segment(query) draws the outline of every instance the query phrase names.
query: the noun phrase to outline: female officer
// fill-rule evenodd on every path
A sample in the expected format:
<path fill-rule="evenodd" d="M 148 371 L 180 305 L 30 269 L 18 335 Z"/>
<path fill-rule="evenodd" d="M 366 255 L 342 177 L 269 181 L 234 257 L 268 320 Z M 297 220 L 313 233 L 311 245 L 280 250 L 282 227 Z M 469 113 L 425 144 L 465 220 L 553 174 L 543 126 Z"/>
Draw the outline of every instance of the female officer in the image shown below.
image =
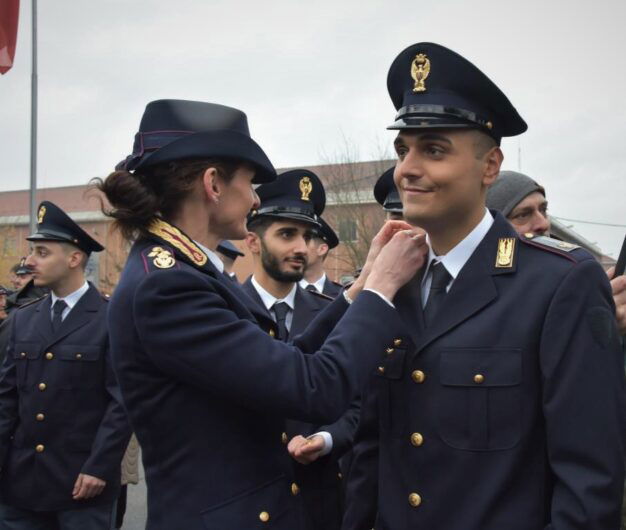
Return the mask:
<path fill-rule="evenodd" d="M 285 417 L 320 423 L 335 420 L 344 411 L 366 377 L 391 345 L 402 343 L 402 326 L 390 301 L 399 287 L 411 278 L 423 260 L 424 240 L 414 238 L 405 223 L 390 224 L 378 234 L 360 280 L 318 317 L 292 346 L 273 339 L 275 326 L 236 285 L 222 273 L 222 263 L 213 251 L 222 239 L 243 239 L 246 234 L 246 215 L 259 204 L 251 184 L 274 180 L 275 171 L 262 149 L 250 138 L 245 114 L 236 109 L 208 103 L 164 99 L 148 104 L 135 139 L 133 153 L 99 186 L 112 207 L 108 213 L 128 240 L 135 240 L 109 309 L 109 328 L 114 364 L 130 419 L 142 447 L 148 490 L 148 530 L 242 529 L 269 528 L 296 530 L 301 527 L 297 484 L 290 483 L 283 427 Z"/>

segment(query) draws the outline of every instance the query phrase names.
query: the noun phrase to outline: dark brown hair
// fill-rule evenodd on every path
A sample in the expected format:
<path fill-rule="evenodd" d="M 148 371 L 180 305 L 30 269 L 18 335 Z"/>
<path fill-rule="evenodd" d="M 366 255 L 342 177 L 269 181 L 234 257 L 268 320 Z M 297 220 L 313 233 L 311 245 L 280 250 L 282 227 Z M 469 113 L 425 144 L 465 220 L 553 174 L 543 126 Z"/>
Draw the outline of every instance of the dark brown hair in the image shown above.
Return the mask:
<path fill-rule="evenodd" d="M 188 159 L 164 163 L 133 173 L 123 170 L 113 172 L 105 179 L 96 178 L 91 181 L 92 187 L 102 192 L 110 204 L 110 209 L 101 202 L 101 208 L 104 214 L 115 219 L 114 227 L 120 230 L 124 238 L 130 241 L 139 236 L 146 234 L 151 223 L 158 217 L 169 220 L 177 213 L 186 197 L 190 194 L 198 178 L 202 176 L 207 168 L 214 167 L 222 179 L 229 183 L 235 172 L 240 166 L 242 162 L 231 159 Z"/>

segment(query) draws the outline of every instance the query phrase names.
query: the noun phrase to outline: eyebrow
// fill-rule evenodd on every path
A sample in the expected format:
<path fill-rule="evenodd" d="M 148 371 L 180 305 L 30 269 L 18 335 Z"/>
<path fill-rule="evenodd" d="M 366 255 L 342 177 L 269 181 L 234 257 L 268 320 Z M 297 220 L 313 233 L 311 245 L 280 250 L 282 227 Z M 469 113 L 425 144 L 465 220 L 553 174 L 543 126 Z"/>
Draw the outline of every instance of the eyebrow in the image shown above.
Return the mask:
<path fill-rule="evenodd" d="M 438 141 L 446 143 L 452 146 L 452 142 L 446 135 L 439 134 L 431 132 L 414 135 L 417 142 L 430 141 Z M 404 140 L 401 133 L 394 139 L 394 145 L 396 146 L 405 144 Z"/>

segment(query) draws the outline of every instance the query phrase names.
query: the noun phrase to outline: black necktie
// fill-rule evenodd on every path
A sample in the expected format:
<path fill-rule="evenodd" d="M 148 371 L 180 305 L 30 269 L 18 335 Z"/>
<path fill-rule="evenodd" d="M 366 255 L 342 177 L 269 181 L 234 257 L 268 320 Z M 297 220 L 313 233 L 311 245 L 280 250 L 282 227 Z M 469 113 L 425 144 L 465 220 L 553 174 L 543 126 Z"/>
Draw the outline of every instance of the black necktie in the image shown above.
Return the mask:
<path fill-rule="evenodd" d="M 308 284 L 305 289 L 308 291 L 315 292 L 319 292 L 317 288 L 312 284 Z"/>
<path fill-rule="evenodd" d="M 53 332 L 56 332 L 60 327 L 62 323 L 62 315 L 63 311 L 67 308 L 67 304 L 63 299 L 58 299 L 53 306 L 53 311 L 52 326 Z"/>
<path fill-rule="evenodd" d="M 433 262 L 430 268 L 432 276 L 431 284 L 429 293 L 424 310 L 424 319 L 427 327 L 432 324 L 437 313 L 443 304 L 446 293 L 446 289 L 452 277 L 441 262 Z"/>
<path fill-rule="evenodd" d="M 278 340 L 286 341 L 288 337 L 288 331 L 286 325 L 286 318 L 288 313 L 290 309 L 286 302 L 276 302 L 273 306 L 274 313 L 276 318 L 276 322 L 278 331 Z"/>

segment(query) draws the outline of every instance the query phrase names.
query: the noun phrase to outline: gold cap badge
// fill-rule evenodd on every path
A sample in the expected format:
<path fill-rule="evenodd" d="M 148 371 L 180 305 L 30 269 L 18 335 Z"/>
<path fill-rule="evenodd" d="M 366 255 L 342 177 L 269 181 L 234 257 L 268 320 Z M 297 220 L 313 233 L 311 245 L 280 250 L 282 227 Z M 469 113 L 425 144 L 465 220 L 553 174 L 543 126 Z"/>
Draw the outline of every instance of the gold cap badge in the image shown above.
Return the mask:
<path fill-rule="evenodd" d="M 309 196 L 312 192 L 313 188 L 311 180 L 307 175 L 301 179 L 299 184 L 299 188 L 301 192 L 301 199 L 305 201 L 310 201 Z"/>
<path fill-rule="evenodd" d="M 170 268 L 174 266 L 175 260 L 172 254 L 169 250 L 158 247 L 154 247 L 148 256 L 154 258 L 153 262 L 156 267 L 163 269 Z"/>
<path fill-rule="evenodd" d="M 38 224 L 41 224 L 43 221 L 44 217 L 46 213 L 46 208 L 45 206 L 41 206 L 38 212 Z"/>
<path fill-rule="evenodd" d="M 515 243 L 515 238 L 500 238 L 498 244 L 498 248 L 496 261 L 495 268 L 512 268 L 513 264 L 514 251 Z"/>
<path fill-rule="evenodd" d="M 426 90 L 425 81 L 429 75 L 430 71 L 430 62 L 426 54 L 421 53 L 416 55 L 411 64 L 411 76 L 415 82 L 413 92 L 425 92 Z"/>

